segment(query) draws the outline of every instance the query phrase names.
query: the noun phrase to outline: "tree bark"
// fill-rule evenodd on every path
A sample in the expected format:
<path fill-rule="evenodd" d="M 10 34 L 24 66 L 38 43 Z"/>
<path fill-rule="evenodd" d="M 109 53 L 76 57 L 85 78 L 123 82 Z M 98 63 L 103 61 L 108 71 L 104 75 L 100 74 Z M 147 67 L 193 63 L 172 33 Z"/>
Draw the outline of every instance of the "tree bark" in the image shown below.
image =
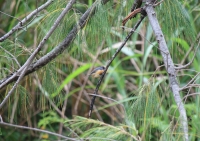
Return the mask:
<path fill-rule="evenodd" d="M 156 14 L 154 10 L 152 1 L 151 0 L 147 0 L 146 4 L 145 9 L 146 12 L 151 25 L 153 30 L 156 37 L 156 39 L 159 45 L 159 49 L 161 52 L 161 53 L 164 63 L 166 69 L 168 74 L 170 86 L 176 103 L 177 104 L 180 115 L 180 120 L 182 132 L 184 133 L 184 140 L 187 141 L 188 141 L 188 123 L 186 113 L 186 111 L 180 95 L 179 92 L 179 86 L 177 81 L 175 67 L 168 49 L 165 39 L 159 24 L 157 19 Z"/>

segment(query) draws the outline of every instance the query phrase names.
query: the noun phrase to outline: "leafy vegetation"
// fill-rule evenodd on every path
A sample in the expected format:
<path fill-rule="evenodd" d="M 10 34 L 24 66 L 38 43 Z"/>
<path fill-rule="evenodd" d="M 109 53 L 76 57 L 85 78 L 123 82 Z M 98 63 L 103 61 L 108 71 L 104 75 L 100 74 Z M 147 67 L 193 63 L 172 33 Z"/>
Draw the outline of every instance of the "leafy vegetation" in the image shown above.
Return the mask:
<path fill-rule="evenodd" d="M 36 57 L 34 61 L 36 61 L 48 53 L 64 40 L 68 34 L 77 23 L 82 14 L 94 3 L 97 7 L 94 13 L 91 13 L 90 18 L 83 29 L 79 31 L 73 43 L 60 55 L 45 66 L 23 78 L 17 88 L 2 109 L 0 109 L 0 114 L 4 122 L 46 130 L 79 140 L 118 140 L 122 141 L 129 140 L 182 140 L 183 134 L 181 130 L 179 114 L 168 80 L 168 75 L 164 67 L 162 57 L 147 17 L 142 23 L 112 63 L 99 90 L 99 97 L 96 98 L 92 119 L 87 119 L 92 95 L 98 81 L 88 76 L 92 67 L 105 65 L 125 38 L 139 18 L 139 16 L 128 21 L 123 31 L 122 26 L 122 20 L 130 11 L 133 1 L 131 0 L 112 0 L 105 4 L 98 0 L 80 0 L 75 3 Z M 195 141 L 200 139 L 200 104 L 199 89 L 200 53 L 199 48 L 195 54 L 200 38 L 200 3 L 196 0 L 190 1 L 164 0 L 161 4 L 156 7 L 157 16 L 167 42 L 168 47 L 173 60 L 177 67 L 189 63 L 195 55 L 195 57 L 191 65 L 185 69 L 177 70 L 177 76 L 180 87 L 188 86 L 188 88 L 180 92 L 186 109 L 189 128 L 189 140 Z M 29 23 L 0 44 L 0 79 L 4 78 L 22 66 L 52 26 L 59 15 L 69 1 L 63 0 L 57 0 L 27 23 Z M 2 36 L 9 31 L 22 19 L 39 6 L 45 3 L 45 0 L 36 1 L 34 0 L 23 1 L 17 0 L 1 0 L 0 5 L 1 10 L 0 17 L 0 35 Z M 62 138 L 45 133 L 5 126 L 0 125 L 0 139 L 5 141 L 10 140 L 32 140 L 36 141 L 41 140 L 60 140 Z M 8 92 L 14 84 L 12 83 L 0 90 L 0 102 L 4 99 Z M 186 85 L 193 79 L 194 79 L 190 85 Z"/>

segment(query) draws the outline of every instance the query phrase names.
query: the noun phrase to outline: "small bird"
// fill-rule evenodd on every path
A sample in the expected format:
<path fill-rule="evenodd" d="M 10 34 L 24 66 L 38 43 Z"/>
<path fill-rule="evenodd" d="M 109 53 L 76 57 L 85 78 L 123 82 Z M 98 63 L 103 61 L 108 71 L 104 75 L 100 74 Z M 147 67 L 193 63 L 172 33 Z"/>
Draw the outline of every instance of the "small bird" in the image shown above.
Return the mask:
<path fill-rule="evenodd" d="M 99 66 L 101 67 L 97 67 L 88 75 L 90 75 L 95 78 L 100 77 L 103 73 L 105 71 L 105 67 L 103 66 Z"/>

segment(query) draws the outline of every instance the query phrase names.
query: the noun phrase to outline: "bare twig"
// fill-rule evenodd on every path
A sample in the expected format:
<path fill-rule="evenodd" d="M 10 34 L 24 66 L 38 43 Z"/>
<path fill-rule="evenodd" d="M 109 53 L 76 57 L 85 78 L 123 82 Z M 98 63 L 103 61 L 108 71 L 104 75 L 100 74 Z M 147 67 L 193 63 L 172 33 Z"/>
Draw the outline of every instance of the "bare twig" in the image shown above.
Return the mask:
<path fill-rule="evenodd" d="M 33 82 L 37 85 L 39 89 L 45 97 L 49 102 L 50 104 L 59 115 L 62 116 L 62 112 L 60 110 L 49 97 L 50 94 L 43 88 L 40 82 L 37 73 L 35 76 L 35 79 L 33 79 Z"/>
<path fill-rule="evenodd" d="M 190 140 L 188 138 L 188 125 L 186 113 L 181 97 L 179 93 L 179 87 L 178 83 L 176 79 L 176 73 L 173 61 L 172 60 L 171 56 L 169 53 L 169 51 L 163 34 L 157 19 L 156 16 L 156 14 L 153 8 L 153 5 L 152 0 L 147 0 L 145 9 L 147 13 L 150 23 L 156 36 L 159 46 L 160 49 L 166 53 L 161 52 L 161 56 L 162 55 L 166 70 L 167 70 L 169 76 L 170 85 L 172 92 L 174 96 L 175 101 L 178 106 L 179 114 L 180 112 L 180 117 L 181 127 L 183 132 L 184 140 L 186 141 Z M 167 53 L 169 54 L 164 54 Z"/>
<path fill-rule="evenodd" d="M 136 31 L 134 32 L 137 33 L 150 44 L 158 49 L 167 55 L 170 54 L 162 50 L 157 46 L 155 45 L 143 35 Z M 121 27 L 126 29 L 130 31 L 131 31 L 131 28 L 128 28 L 124 26 L 121 26 Z"/>
<path fill-rule="evenodd" d="M 11 95 L 12 93 L 15 89 L 23 77 L 23 75 L 21 75 L 18 79 L 14 85 L 11 89 L 3 100 L 0 105 L 0 110 L 3 106 L 7 101 Z M 25 68 L 24 71 L 22 73 L 27 70 Z"/>
<path fill-rule="evenodd" d="M 191 84 L 186 87 L 183 89 L 187 89 L 196 87 L 200 88 L 200 84 Z"/>
<path fill-rule="evenodd" d="M 187 67 L 193 63 L 191 62 L 193 62 L 199 47 L 200 43 L 200 41 L 199 41 L 195 51 L 194 50 L 194 54 L 191 61 L 187 64 L 183 65 L 184 66 L 175 67 L 176 70 L 179 70 Z"/>
<path fill-rule="evenodd" d="M 159 2 L 154 4 L 154 8 L 155 7 L 161 4 L 164 0 L 162 0 Z"/>
<path fill-rule="evenodd" d="M 11 56 L 12 56 L 12 57 L 15 61 L 18 66 L 21 67 L 20 63 L 18 61 L 15 57 L 14 55 L 13 55 L 8 51 L 1 46 L 0 47 L 1 49 L 5 51 L 5 52 Z"/>
<path fill-rule="evenodd" d="M 37 74 L 36 73 L 35 78 L 33 81 L 36 85 L 38 85 L 39 88 L 43 95 L 46 97 L 50 104 L 55 110 L 63 119 L 67 119 L 67 118 L 63 113 L 63 111 L 60 111 L 60 110 L 49 97 L 49 93 L 43 88 L 41 84 Z M 65 127 L 70 131 L 80 139 L 80 138 L 73 130 L 68 127 Z"/>
<path fill-rule="evenodd" d="M 125 112 L 125 108 L 123 104 L 119 103 L 120 102 L 109 97 L 99 95 L 93 94 L 89 94 L 89 95 L 98 97 L 110 100 L 111 101 L 113 101 L 120 105 L 123 109 Z"/>
<path fill-rule="evenodd" d="M 0 13 L 1 13 L 8 16 L 9 17 L 16 19 L 20 22 L 21 22 L 21 20 L 15 17 L 4 12 L 0 11 Z"/>
<path fill-rule="evenodd" d="M 47 40 L 51 35 L 57 27 L 66 14 L 71 8 L 73 4 L 74 4 L 76 0 L 70 0 L 70 1 L 67 5 L 65 9 L 64 9 L 56 20 L 53 25 L 49 31 L 42 40 L 36 49 L 31 55 L 23 66 L 17 71 L 16 75 L 20 73 L 21 73 L 17 81 L 12 88 L 8 93 L 4 99 L 1 103 L 0 106 L 0 110 L 2 107 L 6 102 L 11 95 L 12 93 L 15 89 L 24 76 L 28 67 L 29 67 L 33 60 L 37 54 L 41 49 L 43 47 Z M 3 85 L 0 85 L 0 89 L 1 87 Z M 14 78 L 14 75 L 13 76 Z"/>
<path fill-rule="evenodd" d="M 137 15 L 135 14 L 141 13 L 142 9 L 140 8 L 139 8 L 135 10 L 130 13 L 126 16 L 122 22 L 123 26 L 125 25 L 127 21 L 135 16 Z"/>
<path fill-rule="evenodd" d="M 196 78 L 200 73 L 200 72 L 196 74 L 197 75 L 193 77 L 188 83 L 188 85 L 187 83 L 184 87 L 180 88 L 179 87 L 179 91 L 181 91 L 185 89 L 192 83 L 193 83 Z"/>
<path fill-rule="evenodd" d="M 94 106 L 94 110 L 98 111 L 96 112 L 95 113 L 98 118 L 98 120 L 103 122 L 102 116 L 101 116 L 96 107 L 97 106 Z M 86 91 L 84 90 L 85 97 L 86 97 L 89 102 L 90 104 L 91 102 L 91 101 L 90 97 Z M 87 116 L 87 115 L 86 114 L 86 116 Z"/>
<path fill-rule="evenodd" d="M 183 65 L 183 64 L 186 60 L 188 57 L 190 53 L 194 48 L 195 42 L 194 42 L 190 48 L 188 52 L 187 50 L 187 52 L 182 61 L 181 60 L 181 65 Z M 200 33 L 198 33 L 196 40 L 198 41 L 200 37 Z"/>
<path fill-rule="evenodd" d="M 12 106 L 12 111 L 10 119 L 10 123 L 13 123 L 14 118 L 17 107 L 17 106 L 19 99 L 19 94 L 16 94 L 15 97 L 16 97 L 14 101 L 13 108 Z"/>
<path fill-rule="evenodd" d="M 118 101 L 113 99 L 109 97 L 99 95 L 93 94 L 89 94 L 89 95 L 98 97 L 106 99 L 113 101 L 117 103 L 120 103 Z M 123 104 L 119 104 L 123 107 L 124 109 L 124 105 Z"/>
<path fill-rule="evenodd" d="M 36 128 L 35 128 L 24 126 L 17 125 L 4 122 L 1 121 L 0 124 L 2 126 L 8 126 L 17 128 L 30 130 L 39 132 L 44 133 L 45 133 L 59 137 L 65 139 L 75 141 L 79 140 L 79 139 L 67 137 L 56 133 L 45 130 L 40 129 Z"/>
<path fill-rule="evenodd" d="M 48 6 L 53 2 L 55 1 L 53 0 L 49 0 L 44 4 L 42 5 L 38 8 L 33 11 L 27 16 L 22 20 L 14 27 L 7 33 L 3 36 L 0 38 L 0 42 L 2 42 L 10 36 L 16 31 L 22 28 L 23 25 L 30 19 L 37 14 Z"/>
<path fill-rule="evenodd" d="M 105 65 L 105 70 L 101 77 L 96 86 L 96 88 L 94 92 L 95 95 L 99 94 L 98 93 L 99 88 L 107 71 L 109 66 L 110 66 L 112 62 L 119 53 L 126 43 L 131 36 L 135 31 L 145 17 L 146 15 L 141 14 L 141 18 L 140 19 L 135 25 L 129 33 L 122 44 L 121 45 L 116 51 L 115 53 L 112 57 L 108 62 L 106 66 Z M 89 118 L 90 118 L 92 113 L 93 107 L 95 100 L 96 96 L 93 96 L 92 100 L 91 101 L 89 114 Z"/>
<path fill-rule="evenodd" d="M 183 100 L 190 96 L 199 95 L 200 95 L 200 93 L 193 93 L 186 95 L 182 98 Z"/>

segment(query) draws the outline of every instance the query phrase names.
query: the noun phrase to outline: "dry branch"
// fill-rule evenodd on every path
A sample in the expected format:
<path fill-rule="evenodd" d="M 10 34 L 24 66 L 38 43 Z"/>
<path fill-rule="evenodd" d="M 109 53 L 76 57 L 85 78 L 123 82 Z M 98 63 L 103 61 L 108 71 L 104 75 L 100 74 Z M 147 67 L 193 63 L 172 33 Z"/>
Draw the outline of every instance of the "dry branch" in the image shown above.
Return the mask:
<path fill-rule="evenodd" d="M 11 77 L 15 77 L 15 76 L 19 75 L 19 77 L 16 82 L 12 88 L 8 93 L 4 99 L 1 103 L 0 105 L 0 109 L 1 109 L 11 95 L 12 93 L 15 89 L 19 83 L 23 78 L 27 70 L 27 69 L 30 65 L 35 57 L 42 48 L 48 39 L 52 34 L 54 31 L 58 26 L 61 21 L 67 13 L 72 7 L 72 6 L 75 2 L 77 0 L 70 0 L 70 1 L 67 5 L 65 9 L 64 9 L 56 20 L 51 28 L 39 44 L 35 51 L 34 51 L 22 67 L 18 70 L 16 74 Z M 0 85 L 0 89 L 2 86 L 3 85 Z"/>
<path fill-rule="evenodd" d="M 180 115 L 181 128 L 182 128 L 184 139 L 186 141 L 188 141 L 188 123 L 185 109 L 181 97 L 179 93 L 179 86 L 176 78 L 176 74 L 175 67 L 169 52 L 165 39 L 159 24 L 157 19 L 156 14 L 154 10 L 152 0 L 147 0 L 145 7 L 146 12 L 153 30 L 156 37 L 156 39 L 159 45 L 159 50 L 162 50 L 161 53 L 164 63 L 166 70 L 168 74 L 170 85 L 176 104 L 177 104 Z"/>

